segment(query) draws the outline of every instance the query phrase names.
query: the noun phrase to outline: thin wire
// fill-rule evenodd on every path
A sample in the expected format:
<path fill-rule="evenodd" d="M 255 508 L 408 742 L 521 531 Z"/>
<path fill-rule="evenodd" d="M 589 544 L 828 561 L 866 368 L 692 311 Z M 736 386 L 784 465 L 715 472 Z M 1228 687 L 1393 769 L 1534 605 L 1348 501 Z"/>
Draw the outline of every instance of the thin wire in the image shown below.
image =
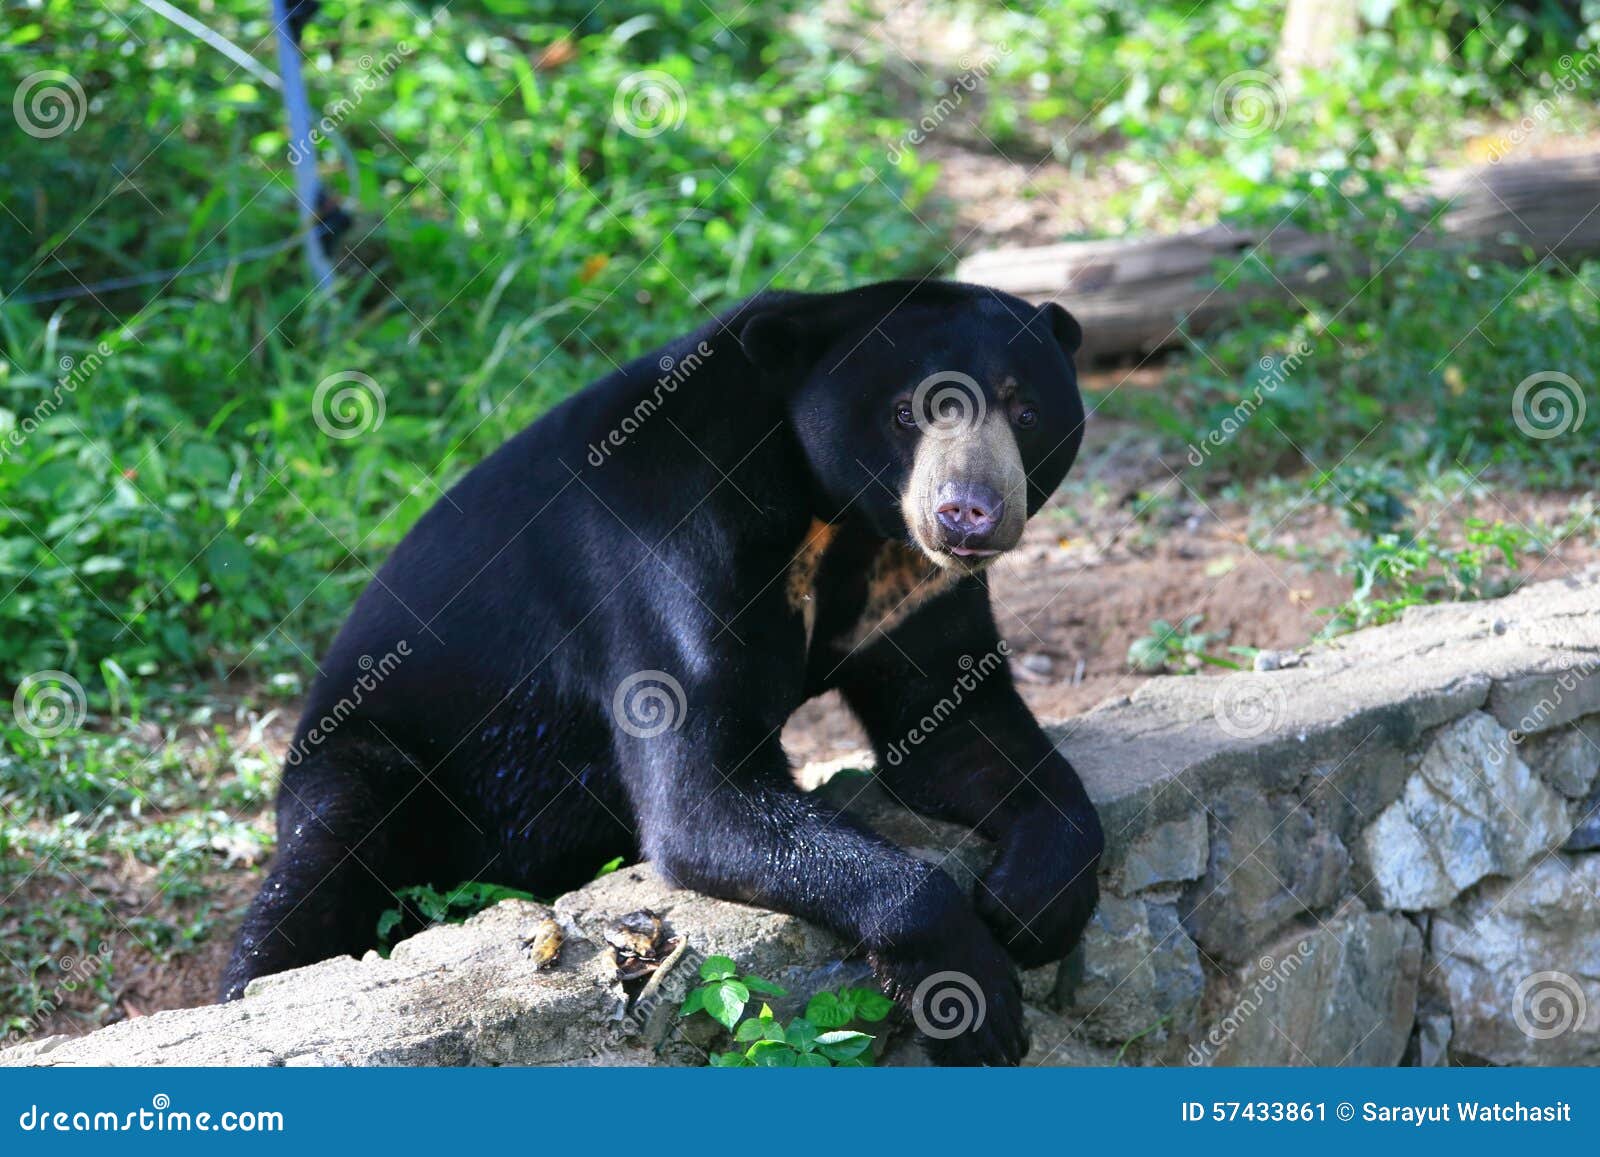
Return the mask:
<path fill-rule="evenodd" d="M 255 60 L 250 54 L 228 39 L 164 0 L 139 0 L 148 8 L 192 34 L 275 90 L 281 91 L 283 87 L 280 77 Z"/>
<path fill-rule="evenodd" d="M 115 278 L 88 285 L 6 297 L 0 295 L 0 304 L 38 304 L 94 296 L 99 293 L 120 290 L 214 271 L 232 265 L 242 264 L 272 256 L 301 243 L 306 235 L 298 232 L 281 240 L 245 249 L 239 253 L 202 262 Z"/>

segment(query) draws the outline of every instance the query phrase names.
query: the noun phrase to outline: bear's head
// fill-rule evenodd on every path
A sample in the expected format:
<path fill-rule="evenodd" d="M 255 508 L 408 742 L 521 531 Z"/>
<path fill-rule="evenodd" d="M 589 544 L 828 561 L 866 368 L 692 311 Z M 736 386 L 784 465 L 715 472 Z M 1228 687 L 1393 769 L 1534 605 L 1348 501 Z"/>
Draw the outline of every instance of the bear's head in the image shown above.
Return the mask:
<path fill-rule="evenodd" d="M 1062 481 L 1081 444 L 1085 417 L 1072 358 L 1083 338 L 1076 319 L 1056 303 L 1037 306 L 986 288 L 938 282 L 888 282 L 830 295 L 777 295 L 756 301 L 740 327 L 740 344 L 755 367 L 784 391 L 791 427 L 810 467 L 815 515 L 829 522 L 858 521 L 885 538 L 908 540 L 940 566 L 960 573 L 979 569 L 1020 542 L 1024 524 Z"/>

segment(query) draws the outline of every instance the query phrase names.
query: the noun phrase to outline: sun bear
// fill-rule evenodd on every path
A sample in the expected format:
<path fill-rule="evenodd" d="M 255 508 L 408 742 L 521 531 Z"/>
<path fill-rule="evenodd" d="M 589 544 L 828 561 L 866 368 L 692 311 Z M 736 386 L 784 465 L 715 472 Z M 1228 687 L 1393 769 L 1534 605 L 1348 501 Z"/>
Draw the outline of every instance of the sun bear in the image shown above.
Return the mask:
<path fill-rule="evenodd" d="M 1005 664 L 984 573 L 1060 483 L 1080 448 L 1085 416 L 1072 360 L 1082 333 L 1069 312 L 971 285 L 889 281 L 828 295 L 767 291 L 570 396 L 465 475 L 408 533 L 359 600 L 323 663 L 282 773 L 276 863 L 247 916 L 222 986 L 228 1000 L 261 975 L 372 947 L 376 919 L 403 885 L 482 879 L 549 896 L 585 883 L 612 857 L 645 858 L 681 886 L 794 914 L 829 929 L 868 958 L 885 992 L 908 1006 L 929 979 L 956 973 L 983 994 L 982 1023 L 928 1045 L 940 1064 L 1017 1064 L 1028 1048 L 1016 969 L 1060 959 L 1075 946 L 1096 903 L 1102 827 L 1078 777 L 1019 699 Z M 830 688 L 839 690 L 877 749 L 877 780 L 905 806 L 974 828 L 996 843 L 995 863 L 970 898 L 947 874 L 797 789 L 779 737 L 800 703 Z M 977 661 L 989 672 L 967 693 L 956 688 Z"/>

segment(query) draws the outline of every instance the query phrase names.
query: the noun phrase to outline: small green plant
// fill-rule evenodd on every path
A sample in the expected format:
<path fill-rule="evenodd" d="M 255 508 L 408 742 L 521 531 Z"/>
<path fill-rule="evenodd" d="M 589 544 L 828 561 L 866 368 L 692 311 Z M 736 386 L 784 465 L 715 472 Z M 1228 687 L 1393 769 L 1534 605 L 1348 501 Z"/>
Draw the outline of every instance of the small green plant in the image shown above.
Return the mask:
<path fill-rule="evenodd" d="M 1241 663 L 1208 653 L 1210 647 L 1226 638 L 1226 632 L 1207 633 L 1198 630 L 1204 616 L 1194 613 L 1174 625 L 1163 619 L 1154 620 L 1150 625 L 1149 634 L 1134 641 L 1128 649 L 1127 662 L 1133 671 L 1147 674 L 1172 673 L 1181 674 L 1192 673 L 1207 664 L 1232 669 L 1241 669 Z M 1254 654 L 1250 648 L 1229 647 L 1229 653 L 1244 655 Z"/>
<path fill-rule="evenodd" d="M 1411 514 L 1403 496 L 1408 487 L 1399 471 L 1387 466 L 1361 463 L 1345 465 L 1333 471 L 1322 473 L 1313 484 L 1328 505 L 1338 510 L 1349 527 L 1370 536 L 1396 532 Z"/>
<path fill-rule="evenodd" d="M 754 993 L 780 997 L 788 994 L 780 987 L 756 976 L 738 974 L 736 963 L 726 956 L 711 956 L 700 964 L 701 983 L 684 999 L 679 1015 L 684 1017 L 703 1012 L 728 1030 L 736 1043 L 746 1048 L 711 1054 L 710 1062 L 713 1067 L 868 1067 L 872 1063 L 870 1034 L 846 1027 L 853 1022 L 877 1023 L 885 1018 L 894 1006 L 886 996 L 867 988 L 848 988 L 812 996 L 804 1015 L 782 1025 L 764 1000 L 755 1016 L 744 1016 Z"/>
<path fill-rule="evenodd" d="M 483 882 L 470 881 L 459 884 L 448 892 L 441 892 L 429 885 L 417 885 L 399 889 L 395 895 L 400 904 L 383 912 L 378 919 L 376 933 L 384 951 L 393 946 L 390 938 L 406 919 L 409 910 L 421 918 L 426 925 L 459 923 L 505 899 L 534 900 L 534 895 L 521 890 Z"/>
<path fill-rule="evenodd" d="M 1502 594 L 1510 584 L 1509 573 L 1519 570 L 1519 554 L 1540 548 L 1539 538 L 1523 527 L 1468 518 L 1465 524 L 1463 545 L 1448 546 L 1424 531 L 1410 537 L 1399 533 L 1383 533 L 1360 546 L 1345 568 L 1355 576 L 1355 590 L 1342 606 L 1321 610 L 1330 620 L 1322 635 L 1326 637 L 1394 620 L 1408 607 L 1443 601 L 1470 601 Z"/>

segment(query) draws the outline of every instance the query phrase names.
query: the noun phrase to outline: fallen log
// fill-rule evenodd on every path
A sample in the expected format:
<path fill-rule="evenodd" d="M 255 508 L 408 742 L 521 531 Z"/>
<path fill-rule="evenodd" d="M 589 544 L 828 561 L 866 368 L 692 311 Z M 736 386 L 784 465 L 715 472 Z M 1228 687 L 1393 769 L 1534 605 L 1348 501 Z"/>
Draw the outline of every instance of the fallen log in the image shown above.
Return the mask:
<path fill-rule="evenodd" d="M 1168 237 L 1098 240 L 988 251 L 971 256 L 958 266 L 958 279 L 992 286 L 1033 301 L 1061 300 L 1081 319 L 1086 335 L 1082 364 L 1139 357 L 1183 343 L 1183 334 L 1197 334 L 1239 314 L 1246 305 L 1265 299 L 1326 300 L 1348 285 L 1335 261 L 1349 268 L 1350 254 L 1334 252 L 1329 238 L 1282 223 L 1273 229 L 1221 225 Z M 1551 256 L 1567 262 L 1600 252 L 1600 153 L 1442 171 L 1424 193 L 1407 202 L 1427 220 L 1410 247 L 1464 244 L 1486 259 L 1517 263 L 1530 251 L 1538 261 Z M 1391 255 L 1370 254 L 1359 265 L 1378 270 Z M 1230 278 L 1235 271 L 1253 276 Z"/>

